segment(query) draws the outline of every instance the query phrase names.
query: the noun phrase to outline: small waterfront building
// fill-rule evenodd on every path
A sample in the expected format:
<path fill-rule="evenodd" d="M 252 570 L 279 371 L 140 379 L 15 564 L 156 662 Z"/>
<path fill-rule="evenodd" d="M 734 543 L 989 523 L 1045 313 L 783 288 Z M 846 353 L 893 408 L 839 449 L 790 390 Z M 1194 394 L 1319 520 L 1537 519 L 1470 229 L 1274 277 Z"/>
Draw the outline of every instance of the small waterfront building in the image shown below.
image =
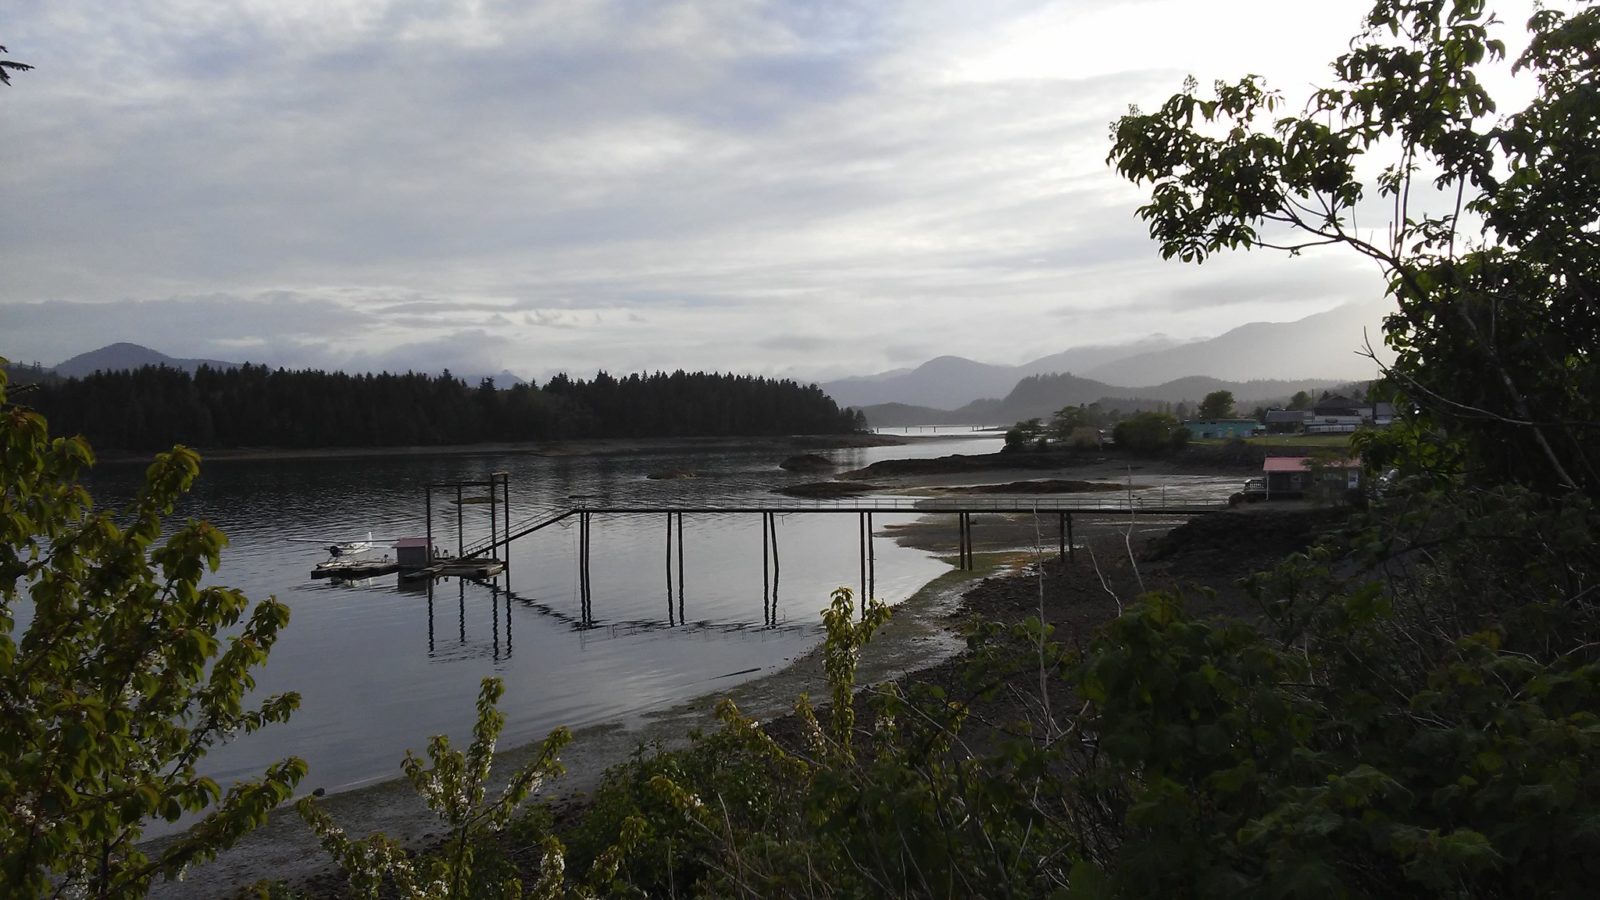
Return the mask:
<path fill-rule="evenodd" d="M 1192 438 L 1200 439 L 1213 438 L 1225 439 L 1250 437 L 1257 433 L 1261 427 L 1255 419 L 1207 419 L 1185 421 L 1182 426 L 1189 430 Z"/>
<path fill-rule="evenodd" d="M 394 545 L 396 563 L 403 569 L 421 569 L 432 565 L 433 561 L 432 555 L 426 537 L 413 537 L 398 539 Z"/>
<path fill-rule="evenodd" d="M 1359 459 L 1316 460 L 1308 456 L 1267 457 L 1263 464 L 1266 498 L 1303 496 L 1314 489 L 1325 490 L 1340 494 L 1361 488 L 1361 468 Z"/>

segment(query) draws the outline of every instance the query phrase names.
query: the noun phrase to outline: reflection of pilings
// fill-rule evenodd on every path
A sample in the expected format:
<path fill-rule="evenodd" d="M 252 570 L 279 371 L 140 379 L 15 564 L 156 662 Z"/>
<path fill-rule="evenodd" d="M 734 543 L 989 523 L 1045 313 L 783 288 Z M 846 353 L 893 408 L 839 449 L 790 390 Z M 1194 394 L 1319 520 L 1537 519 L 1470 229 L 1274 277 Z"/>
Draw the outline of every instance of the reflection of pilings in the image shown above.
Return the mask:
<path fill-rule="evenodd" d="M 674 601 L 673 568 L 672 556 L 673 552 L 673 527 L 674 513 L 668 512 L 666 518 L 666 563 L 667 605 L 669 616 L 669 626 L 676 624 Z"/>
<path fill-rule="evenodd" d="M 433 579 L 429 577 L 427 585 L 428 652 L 430 656 L 434 653 L 435 648 L 434 627 L 434 604 Z"/>
<path fill-rule="evenodd" d="M 681 624 L 686 622 L 685 614 L 684 565 L 684 529 L 683 512 L 678 512 L 677 517 L 677 528 L 678 594 L 678 620 Z"/>
<path fill-rule="evenodd" d="M 770 594 L 771 588 L 769 558 L 770 554 L 769 540 L 770 514 L 762 512 L 761 517 L 762 528 L 761 541 L 763 557 L 762 562 L 763 586 L 763 624 L 770 624 L 771 618 L 769 610 L 771 599 Z"/>
<path fill-rule="evenodd" d="M 1075 542 L 1073 534 L 1073 518 L 1071 513 L 1065 513 L 1068 555 L 1071 561 L 1075 562 Z"/>
<path fill-rule="evenodd" d="M 458 588 L 459 633 L 459 641 L 464 644 L 466 640 L 465 633 L 465 599 L 464 595 L 465 579 L 457 578 Z"/>

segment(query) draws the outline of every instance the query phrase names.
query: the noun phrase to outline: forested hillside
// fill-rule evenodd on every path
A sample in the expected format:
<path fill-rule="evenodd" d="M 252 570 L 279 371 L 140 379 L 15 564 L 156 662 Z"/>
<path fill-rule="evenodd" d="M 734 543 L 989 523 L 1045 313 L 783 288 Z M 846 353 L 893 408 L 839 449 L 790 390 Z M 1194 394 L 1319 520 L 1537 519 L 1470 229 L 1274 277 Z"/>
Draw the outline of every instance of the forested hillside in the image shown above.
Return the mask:
<path fill-rule="evenodd" d="M 471 386 L 449 375 L 378 374 L 277 370 L 246 364 L 231 371 L 202 367 L 192 374 L 165 366 L 106 372 L 39 387 L 27 400 L 65 433 L 82 433 L 100 450 L 158 450 L 179 442 L 198 447 L 248 447 L 399 446 L 603 437 L 666 437 L 843 433 L 862 424 L 854 410 L 842 410 L 816 386 L 750 376 L 682 371 L 616 378 L 603 372 L 586 381 L 558 375 L 542 389 L 526 384 L 502 391 L 487 385 Z"/>

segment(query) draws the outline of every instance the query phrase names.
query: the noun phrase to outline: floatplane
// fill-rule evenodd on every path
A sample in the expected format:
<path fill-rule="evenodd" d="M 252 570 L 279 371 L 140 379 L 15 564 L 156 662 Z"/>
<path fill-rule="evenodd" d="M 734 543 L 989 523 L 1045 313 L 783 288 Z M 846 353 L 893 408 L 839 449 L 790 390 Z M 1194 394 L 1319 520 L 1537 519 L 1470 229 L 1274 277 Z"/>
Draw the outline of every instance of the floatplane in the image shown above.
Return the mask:
<path fill-rule="evenodd" d="M 313 567 L 311 574 L 313 578 L 331 577 L 345 579 L 367 577 L 394 571 L 398 566 L 386 554 L 382 559 L 364 560 L 354 558 L 371 552 L 378 543 L 390 543 L 389 539 L 375 539 L 370 531 L 365 539 L 332 540 L 320 538 L 289 538 L 290 542 L 321 545 L 329 554 L 329 559 Z"/>
<path fill-rule="evenodd" d="M 331 559 L 336 560 L 343 557 L 359 555 L 373 551 L 375 540 L 369 530 L 366 539 L 338 540 L 331 540 L 320 538 L 290 538 L 288 542 L 316 544 L 323 546 L 329 554 Z"/>

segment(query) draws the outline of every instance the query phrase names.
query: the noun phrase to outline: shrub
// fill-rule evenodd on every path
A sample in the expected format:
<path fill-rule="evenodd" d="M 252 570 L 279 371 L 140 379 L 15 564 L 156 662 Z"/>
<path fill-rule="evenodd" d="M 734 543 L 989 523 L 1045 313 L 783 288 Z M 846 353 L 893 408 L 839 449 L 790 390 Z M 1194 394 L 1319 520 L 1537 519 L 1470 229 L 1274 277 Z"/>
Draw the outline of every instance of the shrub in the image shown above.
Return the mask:
<path fill-rule="evenodd" d="M 188 865 L 208 860 L 265 820 L 268 812 L 288 797 L 306 770 L 302 760 L 290 758 L 270 766 L 261 777 L 224 790 L 197 770 L 208 749 L 230 736 L 285 720 L 298 703 L 297 694 L 273 695 L 250 709 L 243 702 L 290 611 L 271 598 L 253 606 L 240 591 L 200 583 L 217 565 L 227 538 L 206 522 L 170 523 L 171 511 L 198 475 L 198 456 L 182 446 L 155 457 L 132 509 L 118 515 L 96 510 L 80 479 L 95 459 L 87 444 L 79 438 L 51 438 L 44 418 L 22 406 L 6 405 L 4 368 L 0 365 L 0 875 L 10 897 L 76 893 L 97 896 L 140 896 L 155 878 L 179 877 Z M 138 844 L 147 822 L 158 817 L 171 823 L 193 812 L 205 815 L 153 857 Z M 19 609 L 26 625 L 18 635 Z"/>

